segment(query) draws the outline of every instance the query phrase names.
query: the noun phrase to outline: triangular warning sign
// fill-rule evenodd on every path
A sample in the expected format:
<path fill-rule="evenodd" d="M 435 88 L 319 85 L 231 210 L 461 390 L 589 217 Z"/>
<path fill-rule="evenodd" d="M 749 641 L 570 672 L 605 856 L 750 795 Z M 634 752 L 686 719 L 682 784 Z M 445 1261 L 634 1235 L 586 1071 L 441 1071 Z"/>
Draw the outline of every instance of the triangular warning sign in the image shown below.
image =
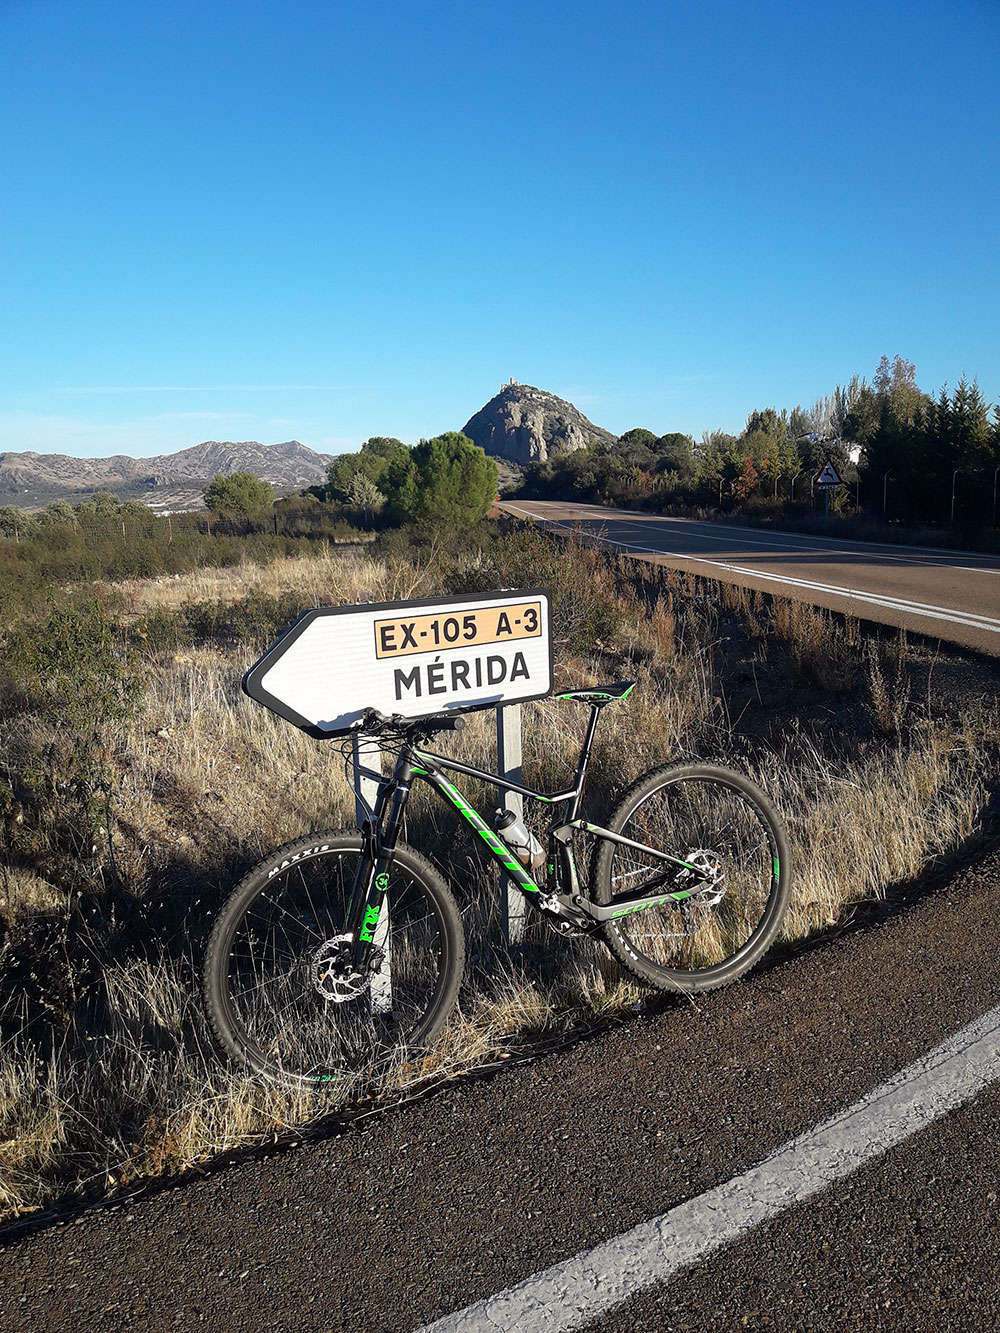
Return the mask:
<path fill-rule="evenodd" d="M 832 487 L 842 485 L 842 481 L 831 460 L 827 458 L 823 467 L 813 480 L 816 487 Z"/>

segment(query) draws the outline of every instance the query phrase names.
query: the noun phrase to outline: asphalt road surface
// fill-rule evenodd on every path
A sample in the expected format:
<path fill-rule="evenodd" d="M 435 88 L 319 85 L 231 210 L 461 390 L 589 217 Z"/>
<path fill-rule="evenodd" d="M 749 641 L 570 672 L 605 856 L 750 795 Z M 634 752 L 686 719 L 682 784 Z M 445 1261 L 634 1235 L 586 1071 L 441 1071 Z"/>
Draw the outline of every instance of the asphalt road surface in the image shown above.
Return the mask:
<path fill-rule="evenodd" d="M 403 1333 L 460 1311 L 725 1184 L 857 1101 L 1000 1004 L 1000 852 L 995 851 L 905 908 L 878 908 L 863 927 L 768 965 L 734 987 L 641 1016 L 575 1047 L 376 1117 L 338 1138 L 235 1167 L 115 1212 L 92 1211 L 65 1225 L 9 1240 L 0 1252 L 0 1329 L 16 1331 L 215 1328 Z M 602 1329 L 981 1329 L 1000 1322 L 997 1125 L 1000 1083 L 986 1081 L 980 1093 L 801 1206 L 794 1206 L 664 1284 L 641 1289 L 589 1326 Z"/>
<path fill-rule="evenodd" d="M 520 500 L 502 505 L 510 514 L 552 522 L 567 530 L 578 529 L 638 558 L 912 630 L 996 655 L 1000 653 L 1000 558 L 972 553 L 842 540 L 733 526 L 574 503 Z"/>

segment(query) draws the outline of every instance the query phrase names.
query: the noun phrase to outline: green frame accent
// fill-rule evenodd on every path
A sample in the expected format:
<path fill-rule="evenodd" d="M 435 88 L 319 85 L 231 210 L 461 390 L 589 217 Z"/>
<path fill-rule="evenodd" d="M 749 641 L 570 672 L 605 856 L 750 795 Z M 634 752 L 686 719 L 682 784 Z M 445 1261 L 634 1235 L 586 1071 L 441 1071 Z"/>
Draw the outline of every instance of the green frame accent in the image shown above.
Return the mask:
<path fill-rule="evenodd" d="M 540 889 L 512 854 L 509 848 L 486 823 L 476 810 L 468 804 L 456 787 L 439 773 L 418 769 L 412 771 L 419 773 L 452 804 L 479 835 L 519 888 L 526 894 L 539 893 Z"/>

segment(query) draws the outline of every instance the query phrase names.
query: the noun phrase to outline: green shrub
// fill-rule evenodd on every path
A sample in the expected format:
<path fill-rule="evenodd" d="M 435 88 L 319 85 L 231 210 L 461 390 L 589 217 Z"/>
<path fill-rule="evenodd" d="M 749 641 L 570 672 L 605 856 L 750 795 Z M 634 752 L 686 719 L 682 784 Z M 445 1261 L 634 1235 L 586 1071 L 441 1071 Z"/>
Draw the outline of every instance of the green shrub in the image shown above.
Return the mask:
<path fill-rule="evenodd" d="M 142 669 L 128 637 L 102 600 L 91 598 L 53 600 L 39 618 L 20 617 L 3 635 L 0 675 L 0 824 L 7 858 L 37 867 L 44 878 L 72 889 L 102 881 L 104 853 L 109 855 L 113 789 L 113 759 L 122 746 L 124 728 L 143 691 Z"/>

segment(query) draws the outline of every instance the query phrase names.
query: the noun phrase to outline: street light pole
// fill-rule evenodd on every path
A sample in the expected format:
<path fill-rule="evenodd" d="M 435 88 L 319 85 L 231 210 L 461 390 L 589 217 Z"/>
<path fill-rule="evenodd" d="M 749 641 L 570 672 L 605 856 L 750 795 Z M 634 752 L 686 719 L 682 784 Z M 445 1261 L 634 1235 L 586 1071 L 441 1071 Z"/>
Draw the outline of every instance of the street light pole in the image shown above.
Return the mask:
<path fill-rule="evenodd" d="M 953 527 L 955 519 L 956 489 L 956 480 L 959 469 L 954 469 L 952 477 L 951 498 L 950 523 Z"/>
<path fill-rule="evenodd" d="M 795 497 L 795 487 L 798 475 L 801 475 L 802 469 L 798 469 L 792 476 L 791 483 L 791 498 L 794 503 Z"/>

